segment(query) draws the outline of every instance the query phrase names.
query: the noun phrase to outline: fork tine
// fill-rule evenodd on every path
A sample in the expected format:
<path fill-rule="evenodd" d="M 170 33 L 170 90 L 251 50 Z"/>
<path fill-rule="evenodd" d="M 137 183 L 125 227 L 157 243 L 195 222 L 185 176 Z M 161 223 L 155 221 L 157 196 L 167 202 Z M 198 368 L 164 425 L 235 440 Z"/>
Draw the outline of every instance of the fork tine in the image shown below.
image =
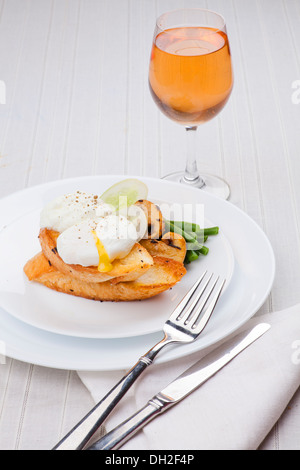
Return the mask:
<path fill-rule="evenodd" d="M 187 293 L 174 310 L 171 315 L 169 319 L 170 320 L 174 320 L 178 318 L 183 311 L 185 307 L 186 307 L 193 295 L 196 290 L 202 281 L 207 272 L 206 270 L 194 284 Z"/>
<path fill-rule="evenodd" d="M 197 311 L 197 316 L 193 322 L 192 329 L 195 334 L 199 334 L 204 328 L 208 322 L 213 312 L 218 300 L 220 296 L 225 283 L 225 280 L 222 281 L 220 285 L 216 290 L 214 294 L 214 297 L 210 300 L 202 317 L 201 316 L 202 311 L 206 304 L 207 304 L 208 300 L 215 289 L 215 287 L 219 278 L 214 282 L 214 283 L 206 299 L 201 304 L 200 308 L 196 307 Z"/>
<path fill-rule="evenodd" d="M 205 283 L 197 293 L 197 294 L 192 302 L 187 308 L 187 309 L 182 311 L 180 315 L 177 318 L 177 320 L 181 320 L 185 322 L 183 323 L 186 325 L 193 315 L 193 312 L 196 306 L 203 295 L 205 291 L 207 286 L 212 278 L 213 274 L 211 274 Z"/>

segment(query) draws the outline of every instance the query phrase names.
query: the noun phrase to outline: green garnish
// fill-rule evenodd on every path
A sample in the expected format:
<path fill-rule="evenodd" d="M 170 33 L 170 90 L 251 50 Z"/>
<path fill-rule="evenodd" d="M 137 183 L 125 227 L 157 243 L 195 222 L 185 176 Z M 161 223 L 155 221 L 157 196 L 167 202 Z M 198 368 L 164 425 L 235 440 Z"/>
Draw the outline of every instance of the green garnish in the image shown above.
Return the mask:
<path fill-rule="evenodd" d="M 166 232 L 172 232 L 177 233 L 183 237 L 188 245 L 188 247 L 185 258 L 184 263 L 189 264 L 194 261 L 198 259 L 200 255 L 206 256 L 210 249 L 203 244 L 209 236 L 213 236 L 219 234 L 219 228 L 218 226 L 201 229 L 199 225 L 194 223 L 187 222 L 181 221 L 172 221 L 164 220 Z"/>

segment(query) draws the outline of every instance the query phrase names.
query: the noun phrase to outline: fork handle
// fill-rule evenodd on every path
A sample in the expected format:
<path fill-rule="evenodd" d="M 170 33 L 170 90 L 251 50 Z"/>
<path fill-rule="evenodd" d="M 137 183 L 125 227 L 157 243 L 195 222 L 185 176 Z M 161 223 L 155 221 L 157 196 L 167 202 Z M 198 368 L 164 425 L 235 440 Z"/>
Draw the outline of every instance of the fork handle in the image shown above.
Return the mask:
<path fill-rule="evenodd" d="M 145 354 L 139 360 L 132 369 L 129 370 L 126 374 L 106 395 L 72 430 L 52 449 L 55 450 L 81 450 L 85 445 L 94 433 L 100 426 L 133 384 L 141 374 L 153 361 L 156 356 L 165 345 L 173 342 L 166 336 Z"/>
<path fill-rule="evenodd" d="M 106 450 L 119 449 L 124 443 L 141 429 L 149 422 L 158 415 L 174 404 L 167 400 L 161 399 L 159 394 L 154 397 L 142 408 L 122 423 L 109 432 L 100 439 L 87 448 L 87 450 Z"/>

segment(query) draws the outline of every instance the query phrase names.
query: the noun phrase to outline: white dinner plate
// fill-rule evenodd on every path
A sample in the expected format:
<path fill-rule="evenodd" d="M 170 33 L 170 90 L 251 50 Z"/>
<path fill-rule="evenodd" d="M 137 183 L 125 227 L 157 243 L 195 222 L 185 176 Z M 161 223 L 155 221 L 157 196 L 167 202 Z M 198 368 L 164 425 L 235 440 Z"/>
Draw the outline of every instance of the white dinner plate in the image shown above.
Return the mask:
<path fill-rule="evenodd" d="M 23 271 L 23 267 L 29 259 L 41 250 L 38 239 L 40 208 L 29 212 L 26 198 L 24 194 L 19 197 L 24 209 L 24 214 L 6 225 L 0 232 L 0 303 L 0 307 L 20 320 L 31 325 L 51 332 L 73 336 L 91 338 L 123 338 L 153 333 L 161 330 L 161 326 L 170 315 L 180 300 L 196 280 L 202 272 L 208 269 L 226 279 L 226 288 L 230 285 L 234 266 L 234 257 L 230 245 L 225 236 L 221 233 L 217 236 L 213 236 L 205 243 L 210 249 L 209 255 L 204 256 L 187 266 L 187 273 L 180 282 L 170 290 L 141 303 L 135 301 L 123 303 L 117 302 L 100 302 L 72 296 L 57 292 L 34 282 L 28 280 Z M 100 195 L 106 188 L 97 184 Z M 155 195 L 154 191 L 150 191 L 149 198 Z M 206 226 L 213 225 L 207 222 Z"/>
<path fill-rule="evenodd" d="M 204 204 L 205 219 L 220 227 L 220 235 L 210 238 L 207 244 L 210 249 L 209 254 L 188 266 L 188 271 L 180 283 L 170 291 L 147 301 L 122 303 L 98 302 L 81 299 L 52 291 L 40 285 L 28 282 L 22 271 L 24 263 L 40 249 L 37 237 L 40 209 L 55 196 L 79 190 L 100 194 L 112 184 L 124 178 L 124 176 L 96 176 L 62 180 L 33 187 L 13 194 L 0 201 L 1 226 L 0 231 L 0 340 L 7 356 L 45 366 L 68 369 L 99 370 L 126 369 L 161 336 L 161 329 L 164 321 L 198 275 L 205 269 L 227 277 L 228 283 L 211 320 L 199 339 L 193 344 L 171 349 L 156 360 L 165 362 L 215 343 L 238 328 L 257 312 L 270 292 L 274 277 L 275 265 L 273 250 L 266 236 L 254 221 L 232 204 L 195 189 L 157 179 L 141 178 L 148 186 L 150 199 L 182 204 Z"/>

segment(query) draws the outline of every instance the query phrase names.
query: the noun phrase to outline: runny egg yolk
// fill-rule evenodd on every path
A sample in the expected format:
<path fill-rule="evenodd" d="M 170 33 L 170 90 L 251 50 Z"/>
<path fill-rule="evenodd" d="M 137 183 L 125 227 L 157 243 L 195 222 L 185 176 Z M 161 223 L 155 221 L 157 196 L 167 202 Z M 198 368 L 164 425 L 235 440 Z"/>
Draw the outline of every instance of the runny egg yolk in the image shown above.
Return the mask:
<path fill-rule="evenodd" d="M 113 269 L 113 265 L 111 264 L 110 259 L 105 249 L 103 244 L 99 238 L 98 237 L 95 231 L 94 230 L 92 231 L 95 241 L 96 247 L 98 251 L 99 257 L 98 271 L 103 272 L 108 272 L 112 270 Z"/>

